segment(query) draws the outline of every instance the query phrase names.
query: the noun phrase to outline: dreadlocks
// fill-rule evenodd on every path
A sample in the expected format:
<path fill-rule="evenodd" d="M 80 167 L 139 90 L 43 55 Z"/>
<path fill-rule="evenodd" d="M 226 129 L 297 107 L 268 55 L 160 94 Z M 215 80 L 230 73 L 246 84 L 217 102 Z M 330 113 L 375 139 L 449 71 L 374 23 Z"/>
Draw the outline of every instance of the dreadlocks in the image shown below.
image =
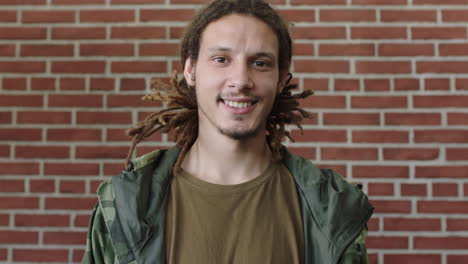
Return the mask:
<path fill-rule="evenodd" d="M 175 173 L 179 170 L 187 152 L 198 137 L 198 108 L 195 87 L 189 86 L 184 78 L 180 79 L 175 71 L 169 85 L 158 81 L 152 81 L 151 87 L 154 94 L 143 96 L 144 100 L 161 102 L 168 107 L 150 115 L 127 132 L 132 139 L 132 145 L 128 154 L 126 162 L 128 164 L 137 144 L 157 131 L 165 133 L 173 132 L 177 146 L 182 149 L 174 167 Z M 279 54 L 278 59 L 279 71 L 283 73 L 287 72 L 290 66 L 292 54 L 292 44 L 287 25 L 269 5 L 261 0 L 215 0 L 198 13 L 187 28 L 181 44 L 181 61 L 184 68 L 185 62 L 189 57 L 193 62 L 197 61 L 200 45 L 201 35 L 208 24 L 227 15 L 235 13 L 250 15 L 260 19 L 272 28 L 278 38 L 279 48 Z M 274 159 L 278 161 L 281 157 L 280 149 L 282 140 L 285 136 L 293 140 L 284 126 L 291 124 L 295 125 L 302 131 L 301 122 L 303 118 L 311 118 L 310 114 L 299 107 L 299 100 L 309 96 L 314 93 L 310 90 L 292 94 L 297 84 L 290 84 L 293 75 L 289 74 L 287 82 L 281 93 L 277 95 L 271 112 L 267 120 L 266 126 L 268 143 L 272 152 Z"/>

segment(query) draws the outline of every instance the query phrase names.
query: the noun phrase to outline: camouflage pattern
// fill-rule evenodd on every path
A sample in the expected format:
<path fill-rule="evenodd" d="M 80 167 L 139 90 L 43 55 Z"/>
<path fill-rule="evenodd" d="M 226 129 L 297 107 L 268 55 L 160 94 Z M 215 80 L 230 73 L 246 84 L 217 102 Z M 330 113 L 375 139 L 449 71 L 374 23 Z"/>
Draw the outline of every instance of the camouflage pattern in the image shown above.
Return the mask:
<path fill-rule="evenodd" d="M 98 189 L 98 201 L 91 216 L 86 249 L 82 263 L 89 264 L 117 263 L 122 264 L 150 263 L 161 264 L 165 262 L 164 234 L 165 204 L 166 190 L 170 181 L 171 169 L 180 151 L 176 148 L 169 150 L 158 150 L 141 157 L 133 161 L 133 167 L 131 172 L 124 172 L 102 183 Z M 366 223 L 373 211 L 373 207 L 368 203 L 367 198 L 360 190 L 347 182 L 332 170 L 321 170 L 313 167 L 309 161 L 291 154 L 285 149 L 285 163 L 295 178 L 301 198 L 303 217 L 306 254 L 305 259 L 306 264 L 318 263 L 347 264 L 368 264 L 365 242 L 367 235 Z M 142 201 L 137 199 L 127 204 L 128 208 L 123 210 L 116 204 L 123 205 L 136 194 L 124 190 L 139 187 L 133 191 L 137 193 L 148 191 L 145 202 L 150 204 L 142 208 L 150 212 L 150 216 L 135 216 L 141 212 L 131 206 Z M 316 204 L 319 198 L 323 199 L 322 203 L 338 202 L 336 209 L 324 204 Z M 331 197 L 323 198 L 324 192 Z M 334 192 L 341 194 L 336 197 Z M 143 228 L 148 225 L 147 229 Z"/>

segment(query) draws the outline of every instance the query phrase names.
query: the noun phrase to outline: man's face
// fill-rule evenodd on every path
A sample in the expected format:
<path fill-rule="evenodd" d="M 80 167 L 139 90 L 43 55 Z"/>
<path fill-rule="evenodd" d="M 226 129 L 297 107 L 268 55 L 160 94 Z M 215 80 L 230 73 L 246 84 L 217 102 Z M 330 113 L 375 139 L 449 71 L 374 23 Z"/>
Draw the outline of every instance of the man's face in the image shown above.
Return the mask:
<path fill-rule="evenodd" d="M 265 131 L 266 120 L 271 110 L 276 94 L 280 92 L 278 63 L 278 41 L 276 35 L 269 26 L 262 21 L 251 16 L 236 14 L 231 14 L 209 24 L 202 34 L 198 59 L 195 64 L 191 60 L 186 61 L 184 75 L 189 84 L 196 87 L 196 92 L 198 104 L 199 122 L 199 131 L 214 130 L 233 139 L 244 139 L 253 137 Z"/>

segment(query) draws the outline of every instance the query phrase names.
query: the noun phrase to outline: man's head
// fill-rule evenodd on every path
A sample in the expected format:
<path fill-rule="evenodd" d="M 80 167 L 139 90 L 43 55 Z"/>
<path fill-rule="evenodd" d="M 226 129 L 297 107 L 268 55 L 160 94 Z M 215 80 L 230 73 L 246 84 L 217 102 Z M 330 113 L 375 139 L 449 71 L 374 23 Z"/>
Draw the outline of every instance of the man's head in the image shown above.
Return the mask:
<path fill-rule="evenodd" d="M 132 138 L 132 147 L 127 158 L 127 164 L 137 144 L 157 131 L 173 134 L 181 151 L 174 170 L 178 170 L 185 155 L 197 138 L 199 130 L 204 127 L 214 127 L 223 134 L 235 139 L 241 139 L 267 132 L 269 144 L 275 159 L 281 158 L 280 145 L 284 136 L 290 137 L 284 126 L 288 124 L 295 124 L 300 128 L 301 120 L 305 117 L 310 117 L 308 113 L 300 108 L 298 100 L 313 94 L 310 90 L 295 94 L 291 94 L 296 85 L 288 84 L 291 78 L 289 71 L 291 60 L 291 40 L 287 26 L 273 9 L 262 0 L 215 0 L 199 12 L 188 26 L 181 44 L 181 61 L 184 68 L 184 78 L 180 82 L 175 73 L 169 88 L 159 82 L 153 83 L 152 87 L 156 95 L 148 95 L 143 99 L 166 102 L 167 108 L 152 114 L 127 132 Z M 239 22 L 239 32 L 235 29 Z"/>

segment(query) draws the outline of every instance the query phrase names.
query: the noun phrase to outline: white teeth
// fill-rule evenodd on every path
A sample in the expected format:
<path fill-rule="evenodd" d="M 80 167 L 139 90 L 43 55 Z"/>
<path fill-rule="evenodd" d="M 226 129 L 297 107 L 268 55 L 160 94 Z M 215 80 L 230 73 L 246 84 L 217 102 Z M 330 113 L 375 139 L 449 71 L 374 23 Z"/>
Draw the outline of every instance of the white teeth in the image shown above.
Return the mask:
<path fill-rule="evenodd" d="M 229 106 L 239 108 L 244 108 L 248 106 L 252 105 L 252 102 L 242 102 L 232 101 L 224 100 L 224 103 Z"/>

